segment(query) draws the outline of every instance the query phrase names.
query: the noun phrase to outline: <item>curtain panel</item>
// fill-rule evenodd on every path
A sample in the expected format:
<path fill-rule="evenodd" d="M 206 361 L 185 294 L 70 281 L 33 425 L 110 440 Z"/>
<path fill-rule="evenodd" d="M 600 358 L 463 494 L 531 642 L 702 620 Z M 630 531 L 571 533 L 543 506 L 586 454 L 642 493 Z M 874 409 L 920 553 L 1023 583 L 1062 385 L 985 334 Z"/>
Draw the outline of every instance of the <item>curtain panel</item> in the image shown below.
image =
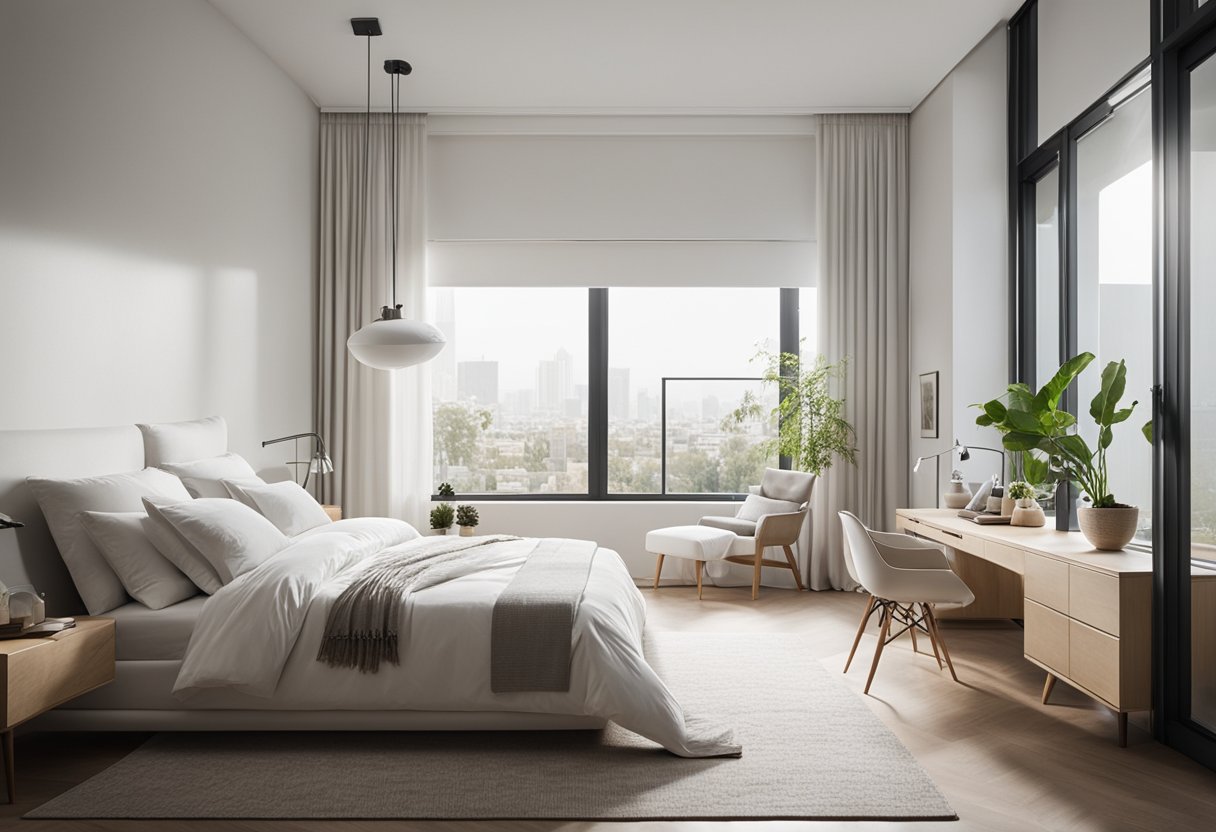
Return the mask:
<path fill-rule="evenodd" d="M 830 361 L 847 360 L 847 376 L 837 392 L 845 397 L 847 415 L 856 430 L 857 466 L 838 461 L 824 476 L 816 489 L 814 538 L 808 583 L 814 589 L 856 589 L 844 564 L 842 527 L 837 512 L 848 509 L 873 529 L 893 529 L 895 509 L 907 504 L 909 407 L 908 392 L 909 306 L 909 135 L 907 114 L 851 115 L 818 116 L 818 241 L 819 245 L 818 348 Z"/>
<path fill-rule="evenodd" d="M 345 345 L 349 336 L 379 316 L 380 306 L 392 304 L 392 114 L 372 114 L 368 128 L 365 114 L 322 113 L 320 131 L 320 194 L 315 423 L 328 444 L 336 473 L 321 478 L 321 500 L 342 505 L 345 516 L 384 516 L 401 518 L 424 529 L 431 488 L 431 416 L 429 374 L 426 365 L 394 371 L 373 370 L 352 359 Z M 398 114 L 396 162 L 398 191 L 396 300 L 406 318 L 425 318 L 426 182 L 426 123 L 424 114 Z"/>

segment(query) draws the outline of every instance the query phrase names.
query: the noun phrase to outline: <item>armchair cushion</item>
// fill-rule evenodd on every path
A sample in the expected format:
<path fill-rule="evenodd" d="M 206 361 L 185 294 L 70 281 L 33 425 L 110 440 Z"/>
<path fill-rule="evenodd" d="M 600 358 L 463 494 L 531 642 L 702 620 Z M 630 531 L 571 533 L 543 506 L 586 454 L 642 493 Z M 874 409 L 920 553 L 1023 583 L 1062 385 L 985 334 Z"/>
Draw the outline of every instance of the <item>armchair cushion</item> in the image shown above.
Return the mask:
<path fill-rule="evenodd" d="M 815 474 L 798 471 L 766 468 L 762 478 L 760 493 L 767 498 L 787 501 L 795 503 L 794 510 L 810 500 L 816 480 Z"/>
<path fill-rule="evenodd" d="M 730 531 L 740 536 L 754 536 L 756 531 L 756 521 L 746 520 L 735 517 L 705 516 L 699 521 L 700 525 Z"/>
<path fill-rule="evenodd" d="M 801 503 L 758 495 L 748 495 L 736 516 L 737 519 L 755 522 L 765 515 L 797 511 L 801 507 Z"/>

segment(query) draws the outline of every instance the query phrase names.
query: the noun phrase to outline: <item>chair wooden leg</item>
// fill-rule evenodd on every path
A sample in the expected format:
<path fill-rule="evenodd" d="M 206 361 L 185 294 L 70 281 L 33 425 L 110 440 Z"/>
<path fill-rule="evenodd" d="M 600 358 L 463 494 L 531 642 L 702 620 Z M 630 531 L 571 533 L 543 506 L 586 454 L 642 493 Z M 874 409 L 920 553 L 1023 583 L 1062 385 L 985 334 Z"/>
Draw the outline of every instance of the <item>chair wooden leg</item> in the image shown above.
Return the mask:
<path fill-rule="evenodd" d="M 696 580 L 698 595 L 698 600 L 702 600 L 702 578 L 704 563 L 704 561 L 698 560 L 695 563 Z"/>
<path fill-rule="evenodd" d="M 853 659 L 866 625 L 871 615 L 877 600 L 871 594 L 865 609 L 862 614 L 855 638 L 844 668 L 843 673 L 847 673 Z"/>
<path fill-rule="evenodd" d="M 944 667 L 934 634 L 932 628 L 929 623 L 928 616 L 928 606 L 922 603 L 921 605 L 922 616 L 924 617 L 926 628 L 928 634 L 935 658 L 939 666 L 939 670 L 944 669 Z"/>
<path fill-rule="evenodd" d="M 762 562 L 762 549 L 758 548 L 755 555 L 752 594 L 752 600 L 757 600 L 759 589 L 761 576 Z"/>
<path fill-rule="evenodd" d="M 954 681 L 959 681 L 956 673 L 946 644 L 940 633 L 935 616 L 931 608 L 929 608 L 929 615 L 928 619 L 935 638 L 943 655 L 948 668 Z"/>
<path fill-rule="evenodd" d="M 1042 704 L 1047 704 L 1050 696 L 1054 688 L 1057 678 L 1056 676 L 1047 672 L 1041 699 Z"/>
<path fill-rule="evenodd" d="M 911 637 L 912 645 L 914 653 L 918 652 L 917 628 L 915 622 L 915 614 L 913 606 L 909 606 L 904 616 L 906 622 L 909 626 L 909 632 Z"/>
<path fill-rule="evenodd" d="M 892 616 L 889 609 L 884 609 L 883 622 L 871 667 L 864 689 L 864 693 L 868 694 L 886 642 L 889 633 Z"/>
<path fill-rule="evenodd" d="M 656 591 L 658 589 L 660 578 L 665 556 L 664 554 L 658 554 L 657 559 L 655 575 L 653 587 Z"/>
<path fill-rule="evenodd" d="M 787 560 L 793 574 L 798 591 L 804 591 L 804 586 L 801 578 L 800 571 L 797 561 L 789 545 L 782 546 Z"/>

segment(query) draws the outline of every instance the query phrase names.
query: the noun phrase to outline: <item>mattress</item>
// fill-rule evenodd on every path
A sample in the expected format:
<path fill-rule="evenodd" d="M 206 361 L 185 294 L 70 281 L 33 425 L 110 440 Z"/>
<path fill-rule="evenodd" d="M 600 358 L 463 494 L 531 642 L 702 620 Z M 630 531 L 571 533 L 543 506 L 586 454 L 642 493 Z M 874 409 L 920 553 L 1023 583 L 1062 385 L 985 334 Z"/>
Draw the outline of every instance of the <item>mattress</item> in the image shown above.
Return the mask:
<path fill-rule="evenodd" d="M 180 661 L 183 657 L 195 623 L 208 596 L 199 595 L 160 610 L 153 610 L 137 602 L 132 602 L 109 612 L 104 616 L 114 619 L 116 631 L 116 661 Z"/>

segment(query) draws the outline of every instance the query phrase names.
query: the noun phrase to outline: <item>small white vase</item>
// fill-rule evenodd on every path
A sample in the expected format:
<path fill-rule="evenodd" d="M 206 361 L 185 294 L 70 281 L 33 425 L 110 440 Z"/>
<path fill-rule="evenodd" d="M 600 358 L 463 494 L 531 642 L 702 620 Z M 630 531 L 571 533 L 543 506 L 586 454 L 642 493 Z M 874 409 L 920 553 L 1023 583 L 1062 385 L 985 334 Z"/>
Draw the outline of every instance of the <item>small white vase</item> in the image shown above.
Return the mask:
<path fill-rule="evenodd" d="M 1017 500 L 1011 515 L 1010 525 L 1014 526 L 1035 527 L 1041 527 L 1045 525 L 1046 519 L 1043 509 L 1034 498 L 1023 498 Z"/>
<path fill-rule="evenodd" d="M 946 491 L 942 494 L 943 503 L 947 508 L 956 509 L 965 508 L 970 501 L 972 496 L 971 492 L 962 481 L 951 480 Z"/>
<path fill-rule="evenodd" d="M 474 526 L 460 526 L 460 536 L 472 536 L 474 533 Z"/>
<path fill-rule="evenodd" d="M 433 528 L 431 531 L 433 535 L 445 535 L 449 532 L 447 528 Z"/>

